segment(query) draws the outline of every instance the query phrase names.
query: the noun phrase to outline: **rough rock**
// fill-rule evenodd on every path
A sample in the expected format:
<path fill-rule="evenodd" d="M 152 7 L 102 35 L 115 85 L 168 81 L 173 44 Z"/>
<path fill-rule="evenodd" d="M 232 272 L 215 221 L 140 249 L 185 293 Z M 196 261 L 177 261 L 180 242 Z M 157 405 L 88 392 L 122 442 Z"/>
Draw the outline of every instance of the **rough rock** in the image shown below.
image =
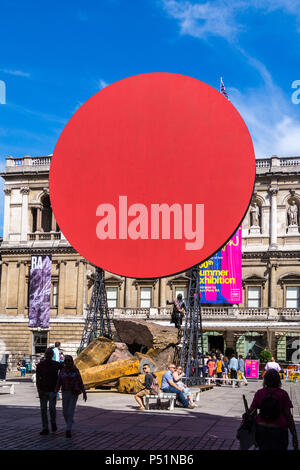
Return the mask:
<path fill-rule="evenodd" d="M 83 382 L 86 388 L 92 387 L 120 378 L 118 377 L 133 375 L 138 374 L 140 369 L 140 363 L 137 357 L 132 358 L 92 367 L 83 370 L 81 374 Z"/>
<path fill-rule="evenodd" d="M 119 379 L 118 392 L 121 393 L 135 394 L 143 388 L 143 386 L 139 383 L 137 379 L 139 378 L 143 383 L 145 379 L 145 374 L 141 374 L 137 377 L 138 376 L 132 377 L 133 376 L 127 377 L 122 377 Z M 154 372 L 157 377 L 160 387 L 161 383 L 162 377 L 165 372 L 165 370 L 161 370 L 163 371 Z"/>
<path fill-rule="evenodd" d="M 173 327 L 163 326 L 144 320 L 120 319 L 114 319 L 113 322 L 119 337 L 121 341 L 129 345 L 134 344 L 143 345 L 151 348 L 163 350 L 170 346 L 178 344 L 177 329 Z"/>
<path fill-rule="evenodd" d="M 137 352 L 133 355 L 138 358 L 140 362 L 140 371 L 141 375 L 143 372 L 143 368 L 144 364 L 148 364 L 150 367 L 151 372 L 153 372 L 158 369 L 157 366 L 156 362 L 147 354 L 143 354 L 139 352 Z"/>
<path fill-rule="evenodd" d="M 173 346 L 169 346 L 169 347 L 162 351 L 158 350 L 154 350 L 152 349 L 147 352 L 147 354 L 151 359 L 155 361 L 157 369 L 160 370 L 167 369 L 168 365 L 172 363 L 174 363 L 176 354 L 176 348 Z"/>
<path fill-rule="evenodd" d="M 100 337 L 95 339 L 75 358 L 74 362 L 75 364 L 81 372 L 88 368 L 99 365 L 103 364 L 111 355 L 115 349 L 115 343 L 112 341 L 104 337 Z"/>
<path fill-rule="evenodd" d="M 124 343 L 116 342 L 115 345 L 115 350 L 111 355 L 108 360 L 107 363 L 113 362 L 126 359 L 133 357 L 133 356 L 129 351 L 127 345 Z"/>

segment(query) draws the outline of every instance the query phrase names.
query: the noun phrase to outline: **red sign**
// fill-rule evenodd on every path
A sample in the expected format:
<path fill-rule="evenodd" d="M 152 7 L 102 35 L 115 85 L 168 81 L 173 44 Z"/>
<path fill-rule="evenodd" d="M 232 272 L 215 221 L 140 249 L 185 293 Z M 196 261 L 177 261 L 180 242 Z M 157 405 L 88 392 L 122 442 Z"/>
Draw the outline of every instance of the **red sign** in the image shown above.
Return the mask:
<path fill-rule="evenodd" d="M 50 197 L 56 219 L 67 240 L 83 256 L 92 263 L 108 271 L 126 276 L 144 278 L 165 276 L 180 272 L 210 257 L 228 241 L 242 221 L 251 199 L 255 176 L 255 161 L 252 141 L 244 121 L 231 103 L 212 87 L 191 77 L 168 73 L 149 73 L 124 79 L 105 88 L 89 99 L 73 116 L 64 129 L 55 148 L 50 170 Z"/>

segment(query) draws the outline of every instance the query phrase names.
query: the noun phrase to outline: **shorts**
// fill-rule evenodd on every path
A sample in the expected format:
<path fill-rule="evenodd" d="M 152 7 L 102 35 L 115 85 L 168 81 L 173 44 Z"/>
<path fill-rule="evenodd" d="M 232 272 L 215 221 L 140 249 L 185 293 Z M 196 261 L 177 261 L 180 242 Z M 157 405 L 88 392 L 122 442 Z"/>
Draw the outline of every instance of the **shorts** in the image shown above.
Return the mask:
<path fill-rule="evenodd" d="M 137 396 L 141 398 L 147 395 L 150 395 L 150 390 L 148 389 L 144 389 L 142 390 L 136 394 Z"/>

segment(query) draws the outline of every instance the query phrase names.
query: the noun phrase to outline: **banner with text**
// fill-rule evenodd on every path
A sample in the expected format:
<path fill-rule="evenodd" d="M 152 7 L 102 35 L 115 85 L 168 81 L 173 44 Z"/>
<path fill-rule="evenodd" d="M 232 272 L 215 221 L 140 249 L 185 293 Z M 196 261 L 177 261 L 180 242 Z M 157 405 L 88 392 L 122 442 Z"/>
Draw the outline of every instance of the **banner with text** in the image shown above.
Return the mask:
<path fill-rule="evenodd" d="M 246 378 L 253 378 L 258 379 L 259 377 L 259 361 L 257 360 L 247 360 L 249 359 L 245 360 L 245 374 Z"/>
<path fill-rule="evenodd" d="M 30 279 L 29 292 L 29 327 L 36 327 L 49 328 L 50 308 L 51 280 L 52 256 L 50 255 L 38 255 L 31 257 Z"/>
<path fill-rule="evenodd" d="M 203 263 L 199 267 L 199 277 L 200 299 L 201 303 L 242 303 L 242 230 L 241 226 L 235 234 L 226 245 L 211 258 Z"/>

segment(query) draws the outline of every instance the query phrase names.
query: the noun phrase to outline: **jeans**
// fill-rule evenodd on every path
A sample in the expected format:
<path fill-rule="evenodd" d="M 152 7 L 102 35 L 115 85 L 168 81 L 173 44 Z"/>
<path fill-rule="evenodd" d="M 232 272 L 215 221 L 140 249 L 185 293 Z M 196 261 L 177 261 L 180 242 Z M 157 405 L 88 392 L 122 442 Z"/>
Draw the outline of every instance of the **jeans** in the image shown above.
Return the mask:
<path fill-rule="evenodd" d="M 276 427 L 269 427 L 257 424 L 256 427 L 255 437 L 259 450 L 287 450 L 289 440 L 288 437 L 288 430 L 282 428 Z"/>
<path fill-rule="evenodd" d="M 71 391 L 62 391 L 62 398 L 63 414 L 66 424 L 66 429 L 67 431 L 71 431 L 72 427 L 76 404 L 78 399 L 78 395 L 73 394 Z"/>
<path fill-rule="evenodd" d="M 47 405 L 49 401 L 49 405 L 50 419 L 52 425 L 56 425 L 56 394 L 53 392 L 42 392 L 41 391 L 42 395 L 40 398 L 40 404 L 42 421 L 43 429 L 48 429 L 48 422 Z"/>
<path fill-rule="evenodd" d="M 164 388 L 163 391 L 165 393 L 176 393 L 177 397 L 179 400 L 184 406 L 184 407 L 188 407 L 190 404 L 188 400 L 186 399 L 183 391 L 179 391 L 179 390 L 171 386 L 167 387 L 169 388 Z"/>

